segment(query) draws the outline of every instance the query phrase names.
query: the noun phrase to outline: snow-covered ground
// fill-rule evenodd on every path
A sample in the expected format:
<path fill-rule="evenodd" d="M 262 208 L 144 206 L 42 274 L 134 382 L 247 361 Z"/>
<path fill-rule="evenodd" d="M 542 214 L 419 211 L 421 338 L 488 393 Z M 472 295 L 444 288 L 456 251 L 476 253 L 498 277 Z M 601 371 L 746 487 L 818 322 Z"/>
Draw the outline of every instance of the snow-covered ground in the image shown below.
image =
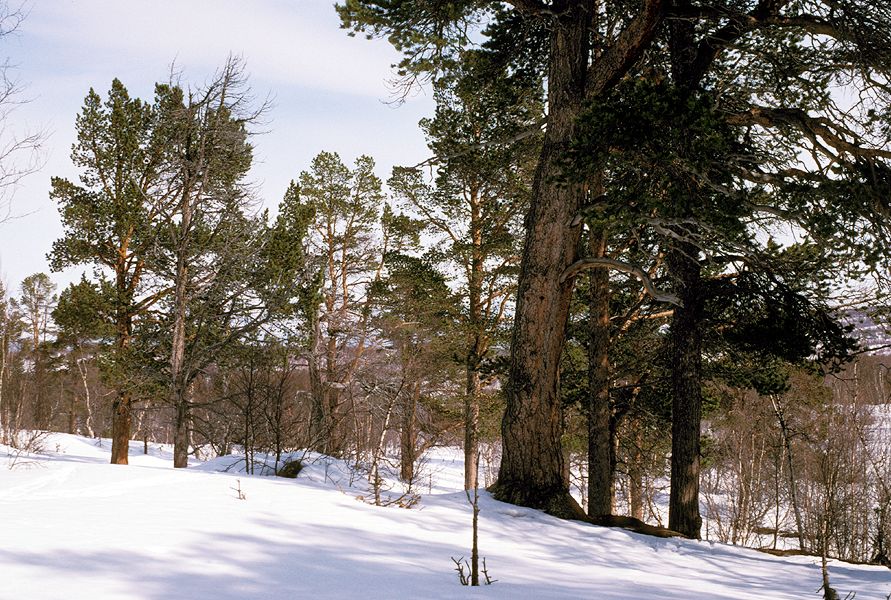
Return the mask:
<path fill-rule="evenodd" d="M 47 455 L 21 460 L 10 470 L 0 449 L 0 598 L 11 600 L 138 600 L 215 600 L 332 598 L 343 599 L 453 599 L 463 597 L 517 599 L 819 599 L 820 575 L 818 560 L 808 557 L 778 558 L 751 550 L 706 542 L 654 538 L 557 519 L 482 497 L 480 546 L 495 584 L 471 590 L 460 586 L 451 558 L 469 555 L 470 509 L 458 487 L 462 482 L 460 453 L 440 450 L 428 460 L 419 503 L 412 509 L 372 506 L 356 497 L 368 497 L 367 488 L 339 462 L 318 456 L 296 480 L 239 474 L 235 457 L 225 457 L 184 470 L 172 470 L 169 452 L 156 446 L 144 457 L 141 444 L 132 443 L 130 467 L 108 465 L 108 443 L 54 433 L 44 443 Z M 832 583 L 842 596 L 855 591 L 857 600 L 885 600 L 891 592 L 891 569 L 831 562 Z M 236 497 L 239 486 L 246 498 Z"/>

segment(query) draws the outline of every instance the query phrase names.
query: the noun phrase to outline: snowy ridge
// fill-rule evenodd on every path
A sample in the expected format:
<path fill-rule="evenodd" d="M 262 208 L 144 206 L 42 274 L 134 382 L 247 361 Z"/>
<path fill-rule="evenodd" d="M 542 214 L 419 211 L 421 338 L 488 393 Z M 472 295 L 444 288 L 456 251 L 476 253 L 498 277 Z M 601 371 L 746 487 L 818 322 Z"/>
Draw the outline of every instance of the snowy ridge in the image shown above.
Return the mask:
<path fill-rule="evenodd" d="M 0 451 L 0 510 L 5 517 L 0 544 L 0 600 L 161 599 L 217 600 L 327 598 L 336 599 L 451 599 L 463 597 L 518 599 L 812 599 L 820 585 L 819 561 L 811 557 L 778 558 L 751 550 L 705 542 L 655 538 L 551 518 L 539 512 L 498 503 L 482 492 L 480 547 L 496 583 L 471 591 L 460 586 L 450 558 L 469 554 L 470 509 L 461 489 L 461 452 L 438 449 L 428 460 L 428 480 L 417 487 L 422 498 L 414 509 L 373 506 L 356 498 L 368 487 L 343 461 L 307 454 L 307 466 L 296 480 L 243 474 L 237 464 L 241 457 L 223 457 L 183 470 L 172 470 L 169 449 L 152 444 L 149 455 L 143 455 L 141 443 L 132 442 L 130 467 L 107 465 L 109 443 L 54 433 L 45 440 L 46 456 L 20 457 L 16 468 L 7 470 Z M 832 585 L 843 595 L 855 591 L 857 600 L 884 600 L 891 591 L 891 572 L 887 568 L 831 562 Z M 247 499 L 239 500 L 233 488 L 240 487 Z"/>

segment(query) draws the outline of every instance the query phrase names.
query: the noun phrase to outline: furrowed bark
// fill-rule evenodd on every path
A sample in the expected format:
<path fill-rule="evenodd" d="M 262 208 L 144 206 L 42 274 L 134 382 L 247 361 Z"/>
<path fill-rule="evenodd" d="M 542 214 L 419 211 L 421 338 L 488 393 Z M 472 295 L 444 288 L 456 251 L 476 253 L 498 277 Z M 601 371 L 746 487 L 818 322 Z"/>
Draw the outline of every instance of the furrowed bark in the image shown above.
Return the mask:
<path fill-rule="evenodd" d="M 118 394 L 112 405 L 112 444 L 110 460 L 111 464 L 128 464 L 128 454 L 130 435 L 132 423 L 132 398 L 129 390 L 119 389 Z M 132 334 L 132 317 L 128 314 L 119 314 L 117 321 L 117 351 L 119 359 L 123 358 L 129 348 Z M 120 283 L 124 276 L 120 275 L 118 289 L 122 287 Z"/>
<path fill-rule="evenodd" d="M 533 184 L 532 202 L 526 221 L 527 232 L 520 272 L 506 399 L 507 404 L 502 424 L 503 453 L 499 478 L 492 490 L 496 497 L 507 502 L 543 509 L 556 516 L 585 519 L 583 511 L 569 495 L 560 440 L 562 432 L 561 404 L 558 392 L 559 366 L 572 291 L 572 280 L 561 277 L 574 262 L 580 231 L 572 225 L 587 192 L 583 186 L 562 183 L 559 163 L 575 133 L 575 124 L 586 99 L 606 92 L 620 80 L 649 45 L 662 18 L 664 0 L 646 0 L 639 14 L 589 68 L 591 18 L 594 13 L 594 0 L 566 2 L 564 11 L 552 17 L 548 77 L 548 123 Z"/>
<path fill-rule="evenodd" d="M 584 513 L 570 495 L 563 477 L 564 463 L 561 445 L 562 423 L 558 385 L 559 359 L 563 347 L 572 285 L 571 281 L 559 282 L 563 271 L 575 261 L 580 229 L 569 227 L 584 198 L 585 190 L 581 185 L 565 185 L 558 182 L 560 175 L 559 162 L 574 134 L 576 119 L 581 112 L 585 94 L 590 16 L 593 2 L 574 3 L 574 9 L 553 21 L 550 44 L 551 57 L 548 78 L 549 120 L 533 185 L 533 197 L 527 220 L 527 234 L 518 285 L 518 297 L 512 339 L 506 409 L 502 424 L 503 452 L 499 478 L 493 489 L 496 498 L 512 503 L 541 509 L 564 518 L 584 518 Z"/>
<path fill-rule="evenodd" d="M 667 253 L 666 262 L 669 272 L 677 280 L 678 292 L 683 305 L 675 308 L 670 333 L 672 344 L 671 368 L 672 374 L 672 445 L 669 510 L 669 528 L 691 538 L 699 538 L 702 519 L 699 512 L 700 458 L 700 432 L 702 401 L 702 333 L 701 328 L 703 305 L 701 294 L 701 267 L 696 259 L 697 249 L 689 245 L 681 248 L 673 248 Z"/>
<path fill-rule="evenodd" d="M 609 313 L 609 273 L 606 267 L 591 270 L 589 277 L 589 315 L 587 420 L 588 442 L 588 515 L 593 517 L 608 515 L 612 513 L 613 475 L 611 452 L 609 388 L 610 379 L 608 353 L 610 332 Z M 605 255 L 607 235 L 603 230 L 595 230 L 590 233 L 589 248 L 592 256 L 601 258 Z"/>

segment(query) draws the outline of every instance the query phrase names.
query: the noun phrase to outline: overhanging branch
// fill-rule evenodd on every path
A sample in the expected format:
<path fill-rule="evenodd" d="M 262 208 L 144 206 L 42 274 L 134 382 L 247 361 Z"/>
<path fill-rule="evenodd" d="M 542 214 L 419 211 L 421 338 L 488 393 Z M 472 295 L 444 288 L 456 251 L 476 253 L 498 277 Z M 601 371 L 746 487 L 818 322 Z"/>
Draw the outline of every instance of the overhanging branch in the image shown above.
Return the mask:
<path fill-rule="evenodd" d="M 614 259 L 593 257 L 578 260 L 565 269 L 560 279 L 561 284 L 589 269 L 605 267 L 612 270 L 632 275 L 640 281 L 647 293 L 656 301 L 669 303 L 679 307 L 684 306 L 679 297 L 671 293 L 660 290 L 656 287 L 649 275 L 641 268 L 635 265 Z"/>

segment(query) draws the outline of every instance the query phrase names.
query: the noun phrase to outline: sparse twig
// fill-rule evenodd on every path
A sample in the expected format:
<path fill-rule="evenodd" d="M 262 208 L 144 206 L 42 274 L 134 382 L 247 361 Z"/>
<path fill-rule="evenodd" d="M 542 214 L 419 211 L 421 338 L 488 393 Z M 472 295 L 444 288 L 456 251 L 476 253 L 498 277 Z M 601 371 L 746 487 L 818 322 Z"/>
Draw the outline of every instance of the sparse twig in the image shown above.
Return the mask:
<path fill-rule="evenodd" d="M 469 567 L 464 559 L 463 555 L 460 559 L 456 559 L 452 556 L 451 559 L 456 566 L 455 570 L 458 574 L 461 585 L 466 586 L 470 586 L 469 576 L 465 573 L 464 568 L 466 564 Z"/>
<path fill-rule="evenodd" d="M 236 495 L 237 499 L 242 500 L 246 500 L 246 495 L 242 489 L 241 488 L 240 483 L 240 479 L 236 479 L 237 485 L 237 487 L 233 487 L 229 489 L 236 491 Z"/>
<path fill-rule="evenodd" d="M 492 579 L 489 574 L 487 569 L 486 560 L 483 556 L 482 563 L 482 573 L 483 573 L 486 585 L 490 585 L 499 580 L 495 579 Z"/>

